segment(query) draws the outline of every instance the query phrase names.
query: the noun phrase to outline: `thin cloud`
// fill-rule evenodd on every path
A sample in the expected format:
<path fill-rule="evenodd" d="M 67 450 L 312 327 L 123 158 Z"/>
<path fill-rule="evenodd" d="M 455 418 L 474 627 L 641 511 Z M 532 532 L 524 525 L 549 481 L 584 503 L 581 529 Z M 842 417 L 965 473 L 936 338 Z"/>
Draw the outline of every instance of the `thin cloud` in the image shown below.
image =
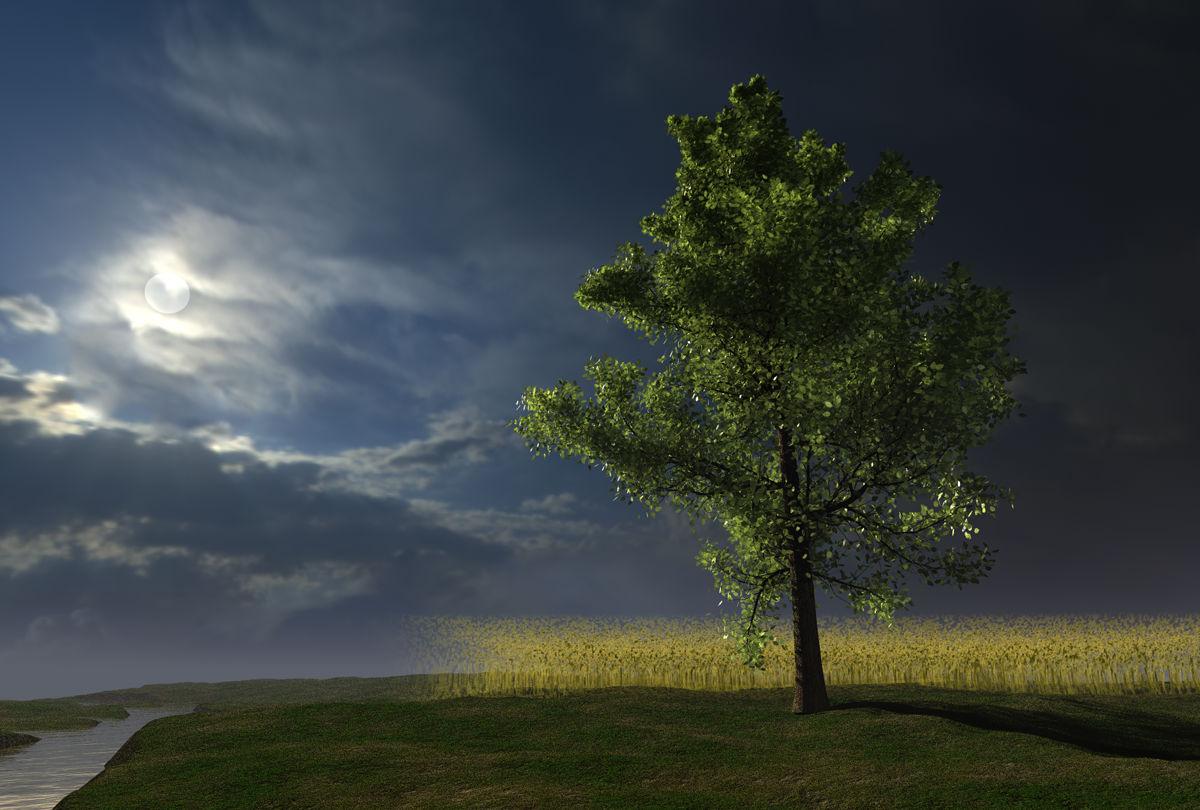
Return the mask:
<path fill-rule="evenodd" d="M 307 347 L 323 345 L 322 321 L 335 307 L 368 303 L 394 312 L 441 316 L 467 307 L 459 291 L 401 268 L 319 255 L 297 248 L 287 234 L 271 227 L 248 225 L 193 207 L 172 215 L 157 234 L 134 239 L 125 250 L 79 270 L 80 292 L 68 311 L 78 382 L 102 395 L 107 411 L 149 410 L 161 419 L 187 424 L 217 412 L 231 415 L 293 412 L 311 398 L 338 394 L 338 388 L 306 365 Z M 159 315 L 144 301 L 143 286 L 153 274 L 166 269 L 185 277 L 193 292 L 188 308 L 178 315 Z M 351 344 L 338 349 L 377 376 L 407 379 L 411 373 L 385 356 L 361 354 Z"/>
<path fill-rule="evenodd" d="M 577 498 L 572 492 L 555 493 L 536 499 L 527 499 L 522 501 L 521 506 L 522 510 L 558 515 L 569 513 L 573 504 L 577 502 Z"/>
<path fill-rule="evenodd" d="M 148 446 L 159 445 L 162 453 L 180 454 L 188 447 L 195 458 L 202 458 L 206 469 L 216 466 L 231 481 L 245 481 L 254 470 L 273 469 L 303 471 L 303 486 L 315 492 L 340 493 L 386 499 L 401 499 L 487 462 L 503 450 L 519 451 L 523 443 L 503 420 L 485 418 L 479 407 L 467 404 L 429 415 L 426 436 L 388 445 L 351 448 L 323 454 L 284 448 L 261 448 L 251 436 L 236 431 L 226 422 L 211 422 L 187 428 L 165 423 L 124 420 L 108 415 L 94 396 L 66 376 L 37 371 L 25 373 L 0 357 L 0 443 L 41 444 L 51 457 L 62 458 L 64 452 L 88 454 L 90 445 L 100 445 L 107 452 L 140 453 Z M 64 445 L 51 449 L 51 438 L 76 437 L 75 447 Z M 28 461 L 38 463 L 38 457 L 33 453 Z M 79 484 L 90 491 L 93 485 Z"/>
<path fill-rule="evenodd" d="M 0 316 L 7 320 L 15 330 L 29 333 L 56 334 L 60 328 L 60 322 L 57 314 L 53 308 L 46 304 L 36 295 L 28 294 L 19 296 L 0 296 Z"/>

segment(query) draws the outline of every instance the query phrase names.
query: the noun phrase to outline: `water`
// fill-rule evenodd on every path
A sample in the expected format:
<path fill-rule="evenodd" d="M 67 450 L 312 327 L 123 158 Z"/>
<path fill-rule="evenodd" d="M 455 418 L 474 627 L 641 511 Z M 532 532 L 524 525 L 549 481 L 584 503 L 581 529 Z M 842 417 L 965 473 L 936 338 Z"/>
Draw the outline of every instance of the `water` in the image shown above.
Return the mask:
<path fill-rule="evenodd" d="M 122 720 L 103 720 L 94 728 L 81 731 L 28 731 L 39 738 L 39 742 L 0 755 L 0 810 L 51 810 L 64 796 L 80 787 L 104 769 L 104 765 L 135 732 L 154 719 L 191 712 L 192 706 L 169 708 L 128 708 L 129 717 Z"/>

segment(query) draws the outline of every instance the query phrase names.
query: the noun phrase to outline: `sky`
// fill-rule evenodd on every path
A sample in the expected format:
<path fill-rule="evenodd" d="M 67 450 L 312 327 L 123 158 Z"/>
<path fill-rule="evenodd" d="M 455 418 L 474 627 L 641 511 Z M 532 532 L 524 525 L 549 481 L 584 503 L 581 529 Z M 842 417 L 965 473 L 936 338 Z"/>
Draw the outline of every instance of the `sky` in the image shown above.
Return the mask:
<path fill-rule="evenodd" d="M 856 184 L 893 148 L 943 187 L 936 221 L 918 238 L 911 269 L 933 279 L 954 259 L 967 264 L 977 282 L 1011 291 L 1011 346 L 1029 370 L 1009 386 L 1023 409 L 971 455 L 971 469 L 1014 491 L 1015 506 L 977 524 L 997 563 L 981 583 L 933 588 L 914 576 L 906 616 L 1192 613 L 1200 552 L 1195 521 L 1199 339 L 1191 321 L 1197 292 L 1200 115 L 1193 98 L 1200 16 L 1190 3 L 592 2 L 38 2 L 0 9 L 0 699 L 54 696 L 163 681 L 399 674 L 417 670 L 397 622 L 406 615 L 734 616 L 695 559 L 701 540 L 727 538 L 719 520 L 691 526 L 668 502 L 657 518 L 614 498 L 608 476 L 567 459 L 533 457 L 509 425 L 524 388 L 578 379 L 589 357 L 606 354 L 656 367 L 662 348 L 571 298 L 585 274 L 641 235 L 638 223 L 674 193 L 679 152 L 664 123 L 668 114 L 716 115 L 732 87 L 759 72 L 781 95 L 790 130 L 845 144 Z M 142 295 L 148 278 L 167 270 L 187 279 L 192 298 L 179 315 L 158 315 Z M 851 616 L 848 606 L 818 589 L 819 616 Z"/>

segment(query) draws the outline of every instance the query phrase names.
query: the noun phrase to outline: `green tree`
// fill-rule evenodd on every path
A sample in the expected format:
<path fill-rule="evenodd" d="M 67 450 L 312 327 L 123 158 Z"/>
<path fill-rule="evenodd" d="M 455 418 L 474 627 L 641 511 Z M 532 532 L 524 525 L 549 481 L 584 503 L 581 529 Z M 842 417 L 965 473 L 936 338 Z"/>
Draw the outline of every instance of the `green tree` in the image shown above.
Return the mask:
<path fill-rule="evenodd" d="M 535 456 L 556 452 L 602 468 L 614 479 L 617 496 L 640 501 L 652 516 L 667 497 L 695 518 L 722 520 L 732 548 L 704 541 L 696 561 L 713 574 L 718 593 L 741 604 L 741 617 L 726 629 L 745 665 L 762 668 L 765 646 L 780 641 L 764 625 L 786 590 L 791 599 L 795 670 L 794 713 L 816 712 L 829 707 L 821 661 L 813 582 L 892 626 L 895 609 L 909 605 L 901 572 L 914 567 L 929 584 L 976 582 L 994 564 L 987 546 L 971 547 L 972 518 L 995 511 L 997 500 L 1013 495 L 965 469 L 967 449 L 985 442 L 1017 404 L 1004 386 L 1026 367 L 1007 351 L 1008 293 L 974 285 L 965 267 L 953 261 L 937 283 L 905 270 L 916 234 L 932 221 L 941 188 L 929 178 L 915 177 L 901 155 L 885 151 L 874 173 L 844 202 L 839 191 L 850 175 L 843 144 L 826 145 L 814 130 L 791 138 L 779 97 L 758 74 L 730 91 L 729 104 L 715 117 L 669 116 L 666 127 L 682 150 L 676 191 L 660 212 L 641 219 L 642 232 L 664 247 L 650 254 L 635 242 L 620 245 L 612 262 L 587 273 L 574 297 L 581 307 L 620 317 L 653 344 L 666 337 L 671 349 L 647 381 L 644 366 L 603 356 L 589 359 L 583 374 L 594 382 L 595 399 L 585 399 L 579 384 L 562 380 L 552 389 L 526 388 L 518 405 L 528 413 L 510 423 Z M 961 531 L 962 547 L 935 552 L 936 544 Z"/>

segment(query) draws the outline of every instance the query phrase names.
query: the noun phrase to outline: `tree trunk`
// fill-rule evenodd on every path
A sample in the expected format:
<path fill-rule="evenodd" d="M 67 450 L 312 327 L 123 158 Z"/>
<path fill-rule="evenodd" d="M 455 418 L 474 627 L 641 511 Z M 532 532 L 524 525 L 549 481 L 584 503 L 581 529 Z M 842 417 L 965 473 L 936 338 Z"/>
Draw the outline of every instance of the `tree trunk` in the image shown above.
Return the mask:
<path fill-rule="evenodd" d="M 790 566 L 790 594 L 792 606 L 795 674 L 795 687 L 792 711 L 797 714 L 809 714 L 830 709 L 822 667 L 816 612 L 814 585 L 810 575 L 811 561 L 805 557 L 810 547 L 810 538 L 794 526 L 789 526 Z M 782 427 L 779 432 L 780 465 L 786 511 L 790 516 L 793 498 L 799 494 L 799 479 L 796 460 L 789 430 Z"/>
<path fill-rule="evenodd" d="M 792 711 L 796 714 L 808 714 L 830 709 L 822 666 L 813 580 L 805 575 L 809 568 L 809 561 L 801 556 L 808 543 L 804 543 L 792 551 L 791 568 L 791 595 L 793 622 L 795 681 Z"/>

